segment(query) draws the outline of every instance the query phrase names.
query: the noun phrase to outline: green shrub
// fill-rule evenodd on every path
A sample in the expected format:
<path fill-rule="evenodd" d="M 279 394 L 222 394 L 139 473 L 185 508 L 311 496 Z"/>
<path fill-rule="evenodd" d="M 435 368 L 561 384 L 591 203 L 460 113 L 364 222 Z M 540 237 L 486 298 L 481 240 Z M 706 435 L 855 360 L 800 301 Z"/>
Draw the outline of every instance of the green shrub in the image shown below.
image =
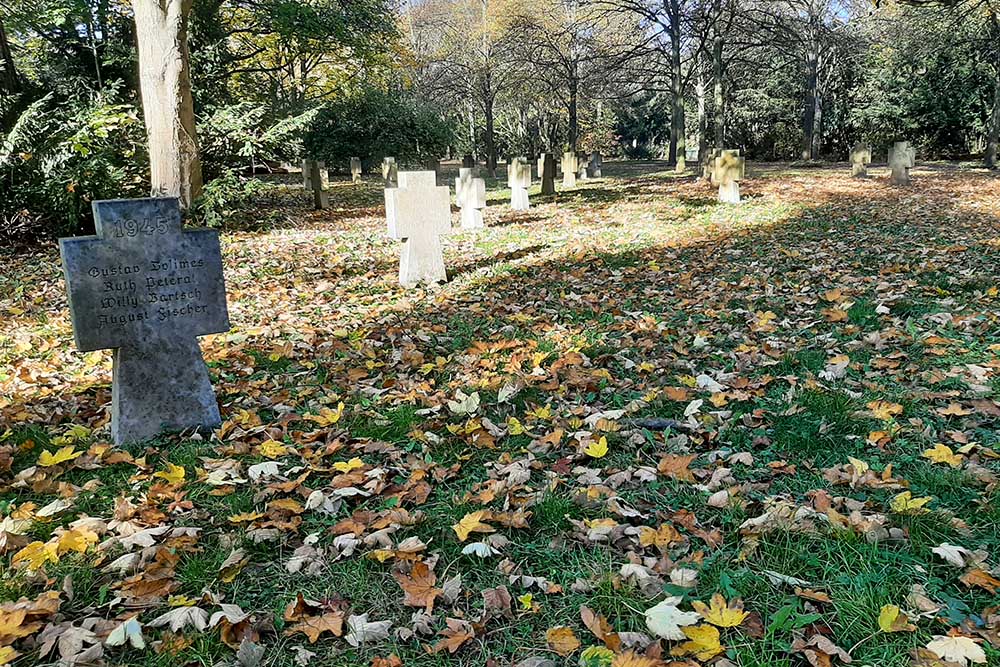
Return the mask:
<path fill-rule="evenodd" d="M 99 93 L 86 93 L 60 101 L 51 93 L 28 105 L 7 133 L 0 136 L 0 238 L 10 242 L 62 235 L 93 227 L 89 202 L 99 199 L 145 196 L 148 192 L 148 158 L 146 154 L 144 129 L 136 107 L 119 99 L 117 88 L 110 87 Z"/>

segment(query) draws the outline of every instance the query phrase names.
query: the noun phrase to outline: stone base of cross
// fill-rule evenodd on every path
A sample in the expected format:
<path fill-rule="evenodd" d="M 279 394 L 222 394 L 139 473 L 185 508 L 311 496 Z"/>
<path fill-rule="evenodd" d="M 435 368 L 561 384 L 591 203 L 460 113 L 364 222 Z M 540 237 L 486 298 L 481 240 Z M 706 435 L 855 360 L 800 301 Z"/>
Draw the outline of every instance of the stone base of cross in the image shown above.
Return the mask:
<path fill-rule="evenodd" d="M 894 185 L 899 185 L 903 186 L 911 184 L 910 170 L 915 166 L 915 149 L 910 146 L 908 142 L 903 141 L 894 143 L 889 152 L 890 182 Z"/>
<path fill-rule="evenodd" d="M 229 330 L 229 323 L 218 233 L 213 230 L 183 230 L 177 198 L 152 198 L 148 199 L 99 201 L 93 203 L 97 235 L 59 239 L 76 345 L 83 352 L 110 348 L 114 349 L 111 428 L 114 443 L 122 445 L 149 439 L 165 432 L 199 427 L 212 428 L 221 424 L 218 406 L 196 336 Z"/>
<path fill-rule="evenodd" d="M 577 158 L 576 154 L 572 152 L 565 152 L 562 157 L 561 166 L 563 174 L 563 180 L 562 184 L 564 189 L 577 187 L 577 175 L 578 171 Z"/>
<path fill-rule="evenodd" d="M 510 205 L 512 210 L 529 210 L 530 204 L 528 190 L 532 181 L 530 164 L 526 158 L 522 157 L 512 158 L 508 166 L 508 185 L 511 190 L 511 201 Z"/>
<path fill-rule="evenodd" d="M 463 167 L 459 171 L 459 176 L 455 179 L 456 191 L 456 199 L 461 211 L 461 228 L 468 230 L 484 228 L 482 209 L 486 207 L 486 199 L 485 180 L 476 176 L 476 169 Z"/>
<path fill-rule="evenodd" d="M 440 236 L 451 232 L 451 200 L 449 187 L 436 187 L 436 175 L 434 171 L 398 172 L 398 187 L 384 190 L 386 213 L 389 237 L 402 241 L 399 274 L 399 283 L 407 288 L 423 282 L 430 283 L 445 282 L 447 278 Z"/>
<path fill-rule="evenodd" d="M 871 161 L 871 148 L 866 144 L 859 141 L 853 148 L 850 154 L 850 159 L 852 170 L 852 177 L 857 178 L 863 178 L 867 176 L 867 166 Z"/>
<path fill-rule="evenodd" d="M 739 182 L 744 178 L 745 170 L 745 159 L 740 156 L 739 150 L 723 150 L 715 160 L 715 166 L 713 181 L 718 183 L 718 201 L 722 203 L 737 204 L 741 203 Z"/>

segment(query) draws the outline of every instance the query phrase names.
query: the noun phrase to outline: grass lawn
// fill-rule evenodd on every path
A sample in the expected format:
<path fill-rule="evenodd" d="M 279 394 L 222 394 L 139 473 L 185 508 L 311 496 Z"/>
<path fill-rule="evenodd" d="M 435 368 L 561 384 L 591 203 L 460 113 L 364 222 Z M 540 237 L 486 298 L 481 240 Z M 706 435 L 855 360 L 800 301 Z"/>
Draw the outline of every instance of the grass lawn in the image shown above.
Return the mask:
<path fill-rule="evenodd" d="M 100 654 L 108 666 L 233 665 L 243 638 L 242 666 L 344 665 L 606 665 L 612 651 L 644 653 L 615 665 L 806 665 L 810 649 L 859 665 L 910 666 L 914 651 L 948 632 L 972 639 L 990 665 L 1000 665 L 1000 292 L 1000 179 L 983 171 L 936 164 L 915 170 L 911 188 L 892 188 L 879 168 L 870 179 L 851 180 L 848 168 L 750 167 L 740 207 L 719 205 L 710 186 L 657 163 L 604 163 L 605 177 L 543 199 L 534 185 L 530 212 L 511 212 L 501 183 L 490 180 L 486 231 L 455 233 L 444 241 L 450 283 L 429 289 L 402 290 L 396 280 L 399 248 L 385 236 L 380 184 L 335 182 L 328 211 L 311 211 L 301 186 L 275 184 L 254 216 L 222 234 L 233 331 L 201 339 L 226 423 L 212 435 L 180 434 L 121 451 L 107 443 L 112 354 L 75 351 L 55 245 L 0 257 L 0 604 L 0 665 L 55 664 L 62 650 Z M 666 599 L 696 640 L 658 640 L 644 613 Z M 107 639 L 117 629 L 143 633 L 145 649 Z"/>

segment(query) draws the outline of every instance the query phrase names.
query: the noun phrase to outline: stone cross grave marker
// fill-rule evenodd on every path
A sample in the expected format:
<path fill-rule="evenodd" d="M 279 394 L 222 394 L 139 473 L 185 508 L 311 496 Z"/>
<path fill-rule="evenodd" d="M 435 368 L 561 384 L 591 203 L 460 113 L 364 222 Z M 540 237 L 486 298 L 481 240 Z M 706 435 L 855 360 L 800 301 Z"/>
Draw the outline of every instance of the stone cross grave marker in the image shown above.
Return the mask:
<path fill-rule="evenodd" d="M 719 184 L 718 200 L 723 203 L 736 204 L 740 203 L 740 182 L 745 176 L 745 159 L 740 156 L 740 150 L 722 150 L 715 161 L 714 181 Z"/>
<path fill-rule="evenodd" d="M 541 193 L 543 196 L 554 195 L 556 191 L 555 186 L 556 164 L 554 155 L 550 153 L 543 153 L 540 159 L 539 176 L 541 183 Z"/>
<path fill-rule="evenodd" d="M 476 162 L 474 156 L 470 154 L 465 154 L 462 159 L 462 168 L 467 168 L 471 169 L 476 167 Z"/>
<path fill-rule="evenodd" d="M 852 168 L 852 177 L 858 178 L 867 176 L 867 166 L 871 161 L 871 150 L 868 144 L 861 142 L 857 142 L 851 151 L 850 156 L 850 160 Z"/>
<path fill-rule="evenodd" d="M 577 167 L 578 173 L 577 175 L 578 181 L 584 181 L 589 179 L 588 160 L 586 153 L 577 153 Z"/>
<path fill-rule="evenodd" d="M 384 190 L 386 212 L 389 237 L 402 241 L 399 276 L 400 285 L 412 286 L 422 282 L 433 283 L 447 281 L 440 236 L 449 233 L 451 229 L 451 203 L 450 190 L 447 186 L 437 187 L 434 171 L 398 172 L 398 187 Z"/>
<path fill-rule="evenodd" d="M 565 152 L 562 157 L 561 166 L 563 174 L 563 188 L 572 188 L 576 187 L 577 168 L 577 157 L 575 153 L 571 152 Z"/>
<path fill-rule="evenodd" d="M 350 160 L 350 168 L 353 184 L 360 184 L 362 180 L 362 163 L 360 158 L 356 157 L 352 157 Z"/>
<path fill-rule="evenodd" d="M 440 172 L 441 168 L 440 160 L 436 158 L 429 158 L 424 161 L 424 169 L 427 171 L 433 171 L 435 175 L 435 184 L 440 176 Z"/>
<path fill-rule="evenodd" d="M 512 210 L 528 210 L 530 206 L 528 191 L 532 182 L 530 164 L 526 158 L 522 157 L 512 158 L 508 166 L 508 185 L 511 190 L 511 203 L 510 205 Z"/>
<path fill-rule="evenodd" d="M 909 185 L 911 182 L 910 173 L 910 169 L 915 166 L 915 150 L 910 146 L 908 142 L 902 141 L 894 143 L 889 152 L 890 182 L 895 185 Z"/>
<path fill-rule="evenodd" d="M 395 157 L 384 157 L 382 164 L 382 171 L 383 183 L 385 188 L 393 188 L 397 187 L 398 181 L 398 171 Z"/>
<path fill-rule="evenodd" d="M 455 179 L 456 191 L 456 198 L 458 205 L 461 209 L 461 229 L 479 229 L 484 227 L 482 209 L 486 208 L 486 197 L 485 180 L 476 176 L 476 169 L 462 167 L 459 171 L 459 176 Z"/>
<path fill-rule="evenodd" d="M 93 201 L 96 235 L 60 239 L 59 243 L 76 346 L 82 352 L 113 348 L 113 371 L 111 432 L 115 443 L 120 445 L 145 440 L 164 432 L 197 427 L 217 427 L 221 422 L 219 408 L 196 337 L 230 329 L 218 232 L 207 229 L 183 230 L 178 200 L 174 198 Z"/>
<path fill-rule="evenodd" d="M 593 152 L 590 157 L 589 170 L 589 175 L 593 178 L 603 178 L 603 159 L 600 152 Z"/>

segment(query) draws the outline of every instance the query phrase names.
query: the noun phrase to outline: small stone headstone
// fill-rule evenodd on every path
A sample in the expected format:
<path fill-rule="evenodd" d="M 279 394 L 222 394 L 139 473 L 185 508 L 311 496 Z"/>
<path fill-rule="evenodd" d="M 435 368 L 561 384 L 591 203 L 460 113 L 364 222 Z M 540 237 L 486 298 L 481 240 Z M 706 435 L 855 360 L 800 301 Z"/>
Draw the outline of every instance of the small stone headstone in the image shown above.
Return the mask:
<path fill-rule="evenodd" d="M 603 159 L 600 152 L 593 152 L 590 157 L 589 170 L 589 175 L 593 178 L 603 178 Z"/>
<path fill-rule="evenodd" d="M 861 142 L 857 142 L 851 151 L 850 156 L 850 160 L 852 168 L 852 177 L 867 177 L 867 166 L 871 161 L 871 150 L 868 144 Z"/>
<path fill-rule="evenodd" d="M 472 169 L 476 167 L 476 162 L 474 156 L 470 154 L 464 154 L 462 161 L 462 168 Z"/>
<path fill-rule="evenodd" d="M 702 164 L 702 178 L 705 180 L 715 184 L 715 160 L 719 157 L 720 153 L 719 149 L 713 149 L 708 152 L 704 161 Z"/>
<path fill-rule="evenodd" d="M 395 157 L 384 157 L 382 164 L 382 174 L 384 186 L 386 188 L 393 188 L 397 187 L 398 181 L 398 173 L 396 161 Z"/>
<path fill-rule="evenodd" d="M 508 166 L 508 185 L 511 190 L 511 210 L 528 210 L 530 206 L 528 191 L 532 182 L 530 164 L 526 158 L 522 157 L 514 157 L 510 162 Z"/>
<path fill-rule="evenodd" d="M 60 239 L 59 243 L 76 345 L 81 352 L 113 348 L 113 374 L 111 432 L 116 445 L 143 441 L 164 432 L 200 427 L 211 428 L 221 424 L 219 408 L 196 337 L 230 329 L 218 232 L 206 229 L 183 230 L 178 200 L 174 198 L 93 201 L 96 235 Z"/>
<path fill-rule="evenodd" d="M 399 276 L 400 285 L 412 286 L 422 282 L 434 283 L 447 281 L 440 236 L 451 231 L 451 200 L 449 187 L 436 185 L 436 174 L 432 171 L 398 172 L 398 187 L 384 190 L 388 235 L 392 238 L 402 241 Z"/>
<path fill-rule="evenodd" d="M 910 146 L 908 142 L 902 141 L 894 143 L 889 152 L 890 182 L 895 185 L 909 185 L 911 182 L 910 171 L 915 165 L 915 149 Z"/>
<path fill-rule="evenodd" d="M 745 176 L 745 159 L 741 157 L 739 150 L 722 150 L 715 161 L 715 169 L 713 180 L 719 184 L 718 200 L 723 203 L 736 204 L 740 203 L 740 182 Z"/>
<path fill-rule="evenodd" d="M 362 163 L 360 158 L 352 157 L 350 161 L 350 167 L 352 178 L 352 182 L 359 185 L 362 181 Z"/>
<path fill-rule="evenodd" d="M 542 180 L 544 172 L 544 164 L 547 153 L 540 153 L 537 159 L 537 175 L 540 181 Z"/>
<path fill-rule="evenodd" d="M 588 160 L 585 153 L 578 153 L 576 157 L 577 163 L 577 175 L 578 181 L 584 181 L 589 179 L 588 164 Z"/>
<path fill-rule="evenodd" d="M 477 177 L 475 169 L 462 167 L 459 171 L 459 176 L 455 179 L 456 189 L 456 199 L 461 211 L 461 229 L 479 229 L 484 227 L 482 209 L 486 208 L 486 195 L 485 180 Z"/>
<path fill-rule="evenodd" d="M 576 154 L 572 152 L 565 152 L 562 157 L 561 166 L 563 174 L 563 188 L 572 188 L 576 187 L 576 179 L 578 171 L 577 158 Z"/>
<path fill-rule="evenodd" d="M 328 207 L 328 190 L 329 184 L 328 173 L 324 162 L 309 159 L 305 159 L 302 164 L 303 174 L 303 181 L 306 192 L 312 196 L 315 209 L 322 209 Z"/>
<path fill-rule="evenodd" d="M 540 170 L 541 192 L 542 196 L 554 195 L 556 191 L 555 188 L 555 181 L 556 167 L 555 156 L 550 153 L 542 154 Z"/>
<path fill-rule="evenodd" d="M 435 176 L 436 182 L 440 179 L 440 160 L 435 158 L 429 158 L 424 161 L 424 168 L 426 171 L 430 171 L 434 172 Z"/>

